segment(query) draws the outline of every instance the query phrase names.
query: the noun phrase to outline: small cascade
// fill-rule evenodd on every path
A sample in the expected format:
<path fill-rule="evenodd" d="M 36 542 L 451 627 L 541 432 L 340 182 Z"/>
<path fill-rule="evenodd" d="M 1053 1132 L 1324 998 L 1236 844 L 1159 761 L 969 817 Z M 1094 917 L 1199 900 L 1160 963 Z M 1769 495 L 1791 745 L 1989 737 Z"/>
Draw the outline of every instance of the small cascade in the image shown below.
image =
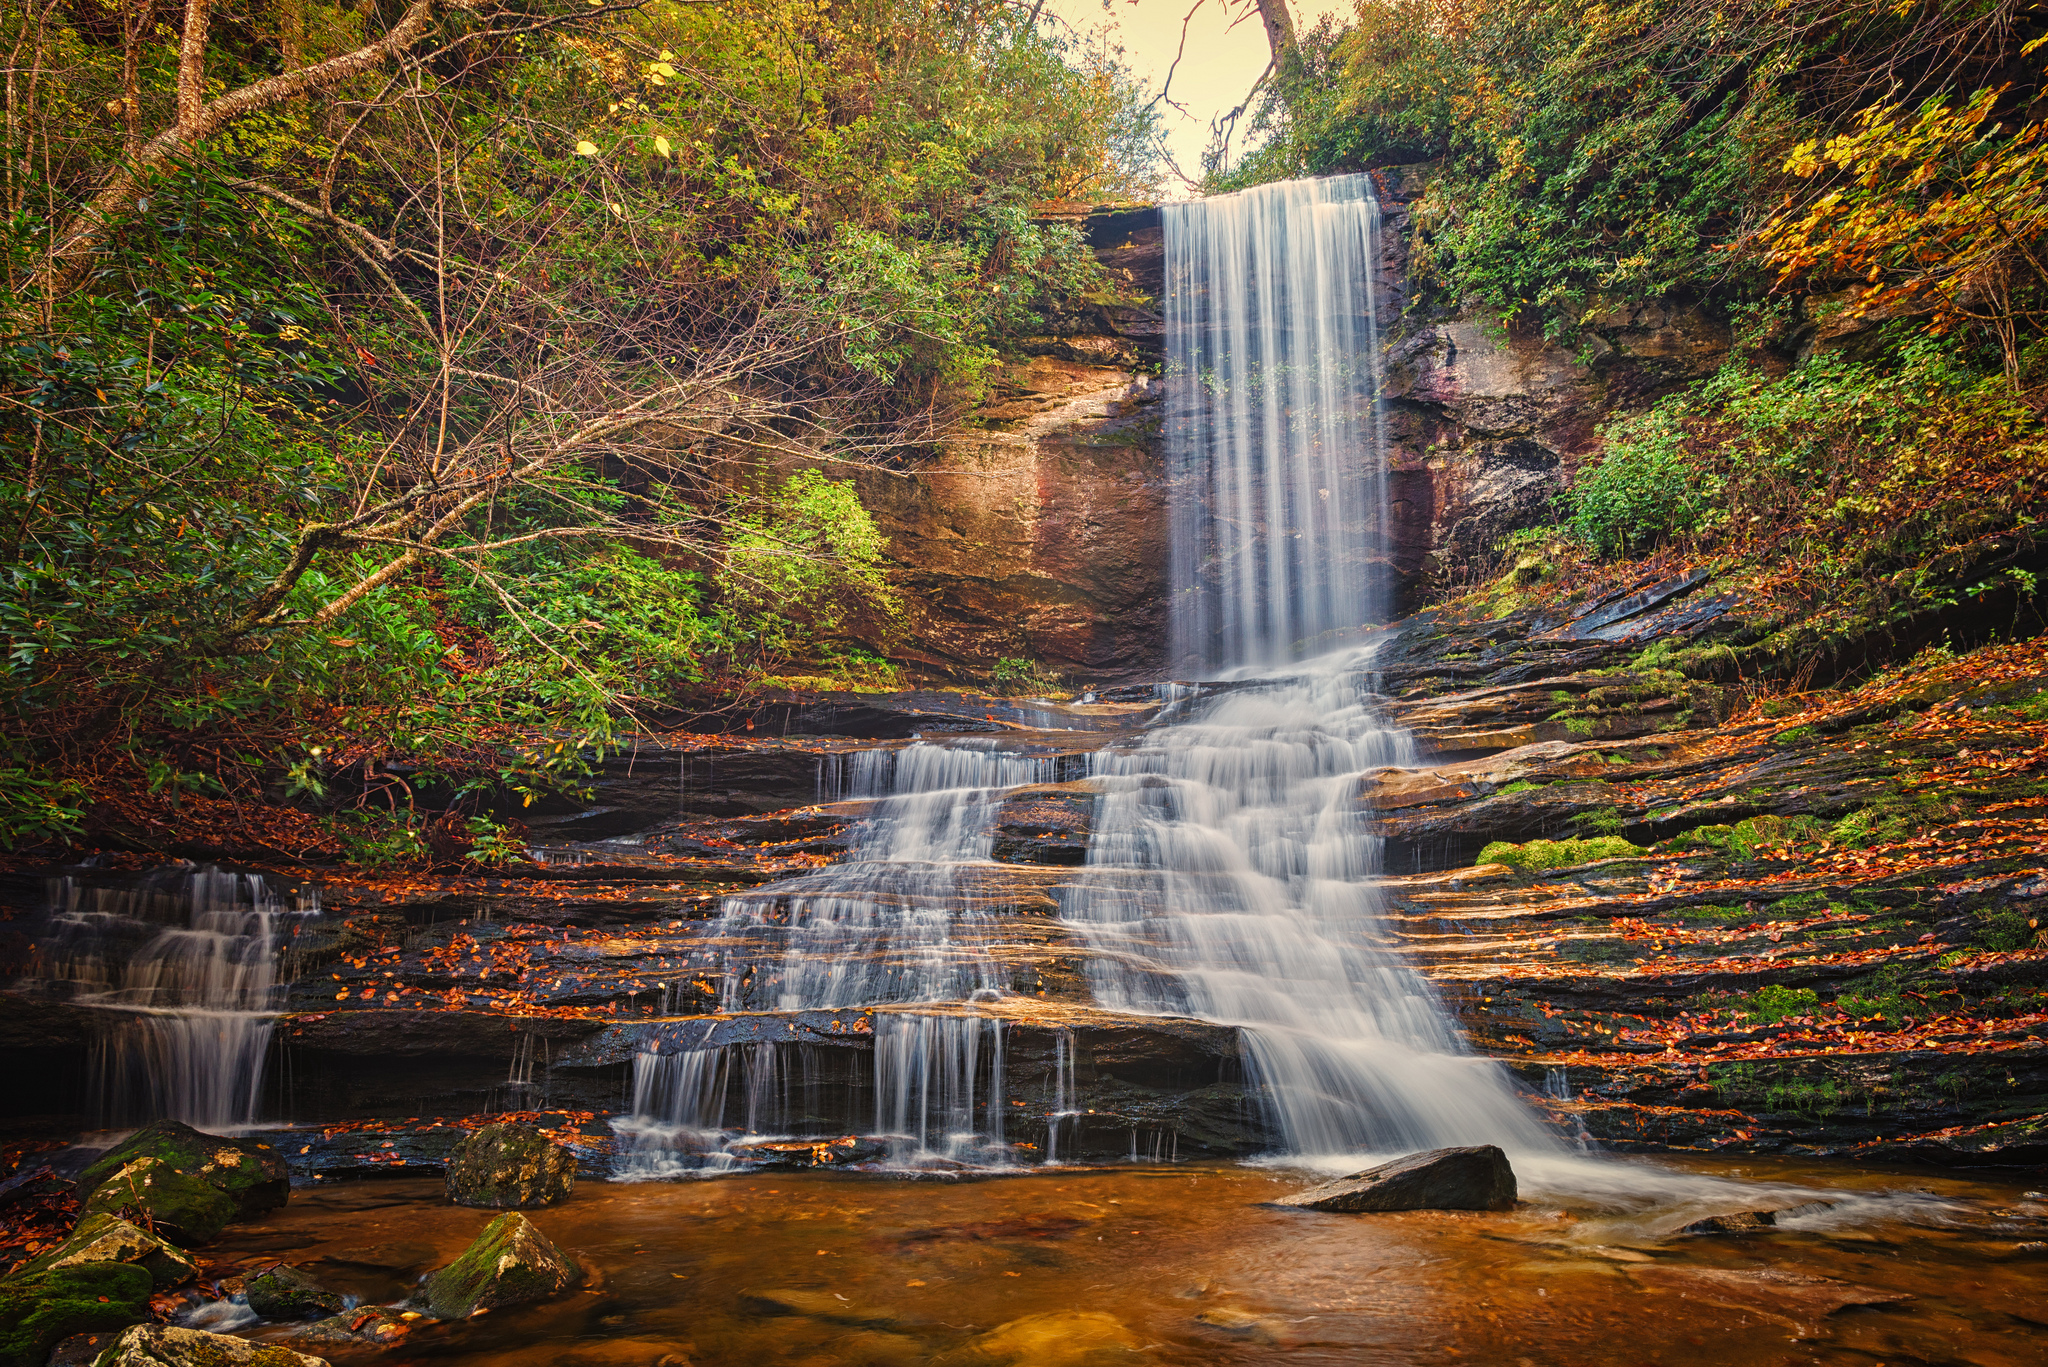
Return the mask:
<path fill-rule="evenodd" d="M 271 889 L 261 876 L 205 867 L 156 871 L 136 887 L 91 887 L 70 876 L 53 882 L 42 976 L 49 987 L 65 993 L 74 1004 L 104 1012 L 107 1027 L 94 1052 L 92 1085 L 103 1123 L 117 1126 L 166 1116 L 212 1132 L 248 1127 L 258 1118 L 271 1036 L 286 983 L 281 952 L 302 921 L 320 915 L 317 894 L 310 891 L 287 897 Z"/>
<path fill-rule="evenodd" d="M 890 1015 L 877 1017 L 875 1047 L 876 1134 L 891 1141 L 893 1159 L 910 1162 L 939 1160 L 980 1165 L 1006 1164 L 1010 1155 L 1004 1137 L 1004 1023 L 974 1016 Z"/>
<path fill-rule="evenodd" d="M 848 796 L 877 798 L 875 809 L 854 833 L 848 858 L 814 873 L 726 897 L 709 938 L 722 946 L 723 1010 L 807 1009 L 903 1002 L 963 1000 L 976 991 L 1007 987 L 984 947 L 993 928 L 963 874 L 988 860 L 994 820 L 1005 789 L 1056 778 L 1058 760 L 1021 755 L 977 738 L 944 745 L 919 742 L 899 750 L 860 751 L 845 757 L 843 781 Z"/>
<path fill-rule="evenodd" d="M 1281 663 L 1338 647 L 1381 613 L 1388 528 L 1382 366 L 1374 273 L 1380 214 L 1369 175 L 1293 181 L 1165 206 L 1168 397 L 1165 430 L 1171 497 L 1172 657 L 1178 669 Z"/>
<path fill-rule="evenodd" d="M 847 859 L 817 871 L 726 897 L 705 938 L 714 948 L 695 971 L 717 975 L 722 1011 L 798 1010 L 904 1003 L 966 1002 L 1007 992 L 1008 977 L 987 951 L 997 929 L 973 881 L 988 870 L 994 819 L 1007 789 L 1058 778 L 1059 760 L 1008 751 L 991 739 L 975 737 L 844 754 L 819 771 L 821 793 L 872 799 L 875 805 L 854 833 Z M 738 1140 L 823 1133 L 830 1124 L 809 1119 L 845 1112 L 793 1101 L 787 1060 L 804 1056 L 800 1046 L 744 1045 L 636 1057 L 632 1118 L 618 1123 L 633 1149 L 625 1174 L 650 1177 L 722 1164 L 722 1148 Z M 876 1133 L 890 1142 L 892 1162 L 999 1161 L 1005 1151 L 999 1098 L 1003 1052 L 1000 1023 L 980 1016 L 892 1013 L 877 1016 L 872 1084 L 876 1098 Z"/>
<path fill-rule="evenodd" d="M 1071 1148 L 1073 1131 L 1077 1129 L 1082 1112 L 1078 1103 L 1079 1093 L 1074 1074 L 1074 1042 L 1071 1031 L 1063 1028 L 1056 1033 L 1051 1088 L 1051 1105 L 1047 1119 L 1047 1137 L 1044 1160 L 1047 1165 L 1055 1165 L 1061 1162 L 1062 1139 L 1066 1138 Z"/>
<path fill-rule="evenodd" d="M 1556 1066 L 1546 1069 L 1545 1095 L 1554 1101 L 1568 1104 L 1575 1099 L 1570 1083 L 1568 1067 Z M 1599 1146 L 1588 1130 L 1581 1115 L 1567 1111 L 1573 1130 L 1572 1143 L 1581 1152 L 1592 1152 Z"/>

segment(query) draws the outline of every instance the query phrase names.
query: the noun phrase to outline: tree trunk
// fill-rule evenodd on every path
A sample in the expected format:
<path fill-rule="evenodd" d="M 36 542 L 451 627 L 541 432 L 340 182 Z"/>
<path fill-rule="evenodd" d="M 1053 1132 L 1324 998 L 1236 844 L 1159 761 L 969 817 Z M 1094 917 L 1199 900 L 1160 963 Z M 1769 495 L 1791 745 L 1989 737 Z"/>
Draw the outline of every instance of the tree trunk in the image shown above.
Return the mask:
<path fill-rule="evenodd" d="M 1294 24 L 1285 0 L 1255 0 L 1268 39 L 1275 72 L 1281 71 L 1296 49 L 1296 37 Z"/>

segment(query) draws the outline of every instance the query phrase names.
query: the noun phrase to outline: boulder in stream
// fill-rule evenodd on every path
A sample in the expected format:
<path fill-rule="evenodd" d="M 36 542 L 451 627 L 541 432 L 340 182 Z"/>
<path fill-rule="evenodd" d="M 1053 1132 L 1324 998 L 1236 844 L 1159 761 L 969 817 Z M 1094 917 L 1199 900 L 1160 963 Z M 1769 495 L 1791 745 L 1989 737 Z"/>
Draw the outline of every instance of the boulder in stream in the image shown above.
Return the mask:
<path fill-rule="evenodd" d="M 1790 1218 L 1819 1213 L 1833 1208 L 1838 1203 L 1830 1201 L 1813 1201 L 1791 1207 L 1737 1212 L 1707 1217 L 1684 1225 L 1677 1232 L 1683 1234 L 1753 1233 L 1775 1228 L 1781 1217 Z"/>
<path fill-rule="evenodd" d="M 86 1214 L 61 1244 L 27 1264 L 24 1272 L 102 1263 L 129 1263 L 148 1271 L 156 1289 L 173 1287 L 197 1275 L 197 1266 L 189 1254 L 123 1219 L 103 1211 Z"/>
<path fill-rule="evenodd" d="M 22 1272 L 0 1281 L 0 1367 L 43 1367 L 54 1344 L 79 1333 L 121 1329 L 147 1318 L 153 1278 L 143 1268 L 124 1263 L 93 1263 L 30 1274 Z"/>
<path fill-rule="evenodd" d="M 325 1286 L 303 1271 L 289 1264 L 279 1263 L 244 1276 L 244 1285 L 250 1308 L 264 1319 L 280 1321 L 306 1318 L 316 1314 L 332 1315 L 348 1308 L 344 1295 Z"/>
<path fill-rule="evenodd" d="M 214 1185 L 152 1156 L 136 1157 L 95 1187 L 84 1203 L 86 1213 L 104 1213 L 125 1218 L 131 1215 L 188 1243 L 201 1245 L 217 1236 L 238 1215 L 235 1199 Z"/>
<path fill-rule="evenodd" d="M 159 1120 L 141 1129 L 95 1161 L 81 1173 L 77 1186 L 82 1196 L 109 1181 L 133 1161 L 147 1157 L 218 1189 L 233 1203 L 232 1219 L 247 1218 L 285 1205 L 289 1196 L 289 1172 L 283 1156 L 266 1143 L 208 1135 L 176 1121 Z"/>
<path fill-rule="evenodd" d="M 1517 1180 L 1503 1151 L 1494 1145 L 1437 1149 L 1419 1152 L 1275 1201 L 1276 1205 L 1332 1212 L 1381 1212 L 1425 1209 L 1448 1210 L 1503 1210 L 1513 1207 L 1517 1198 Z"/>
<path fill-rule="evenodd" d="M 418 1298 L 441 1319 L 459 1319 L 496 1308 L 547 1299 L 567 1291 L 579 1282 L 582 1274 L 576 1262 L 547 1239 L 528 1219 L 514 1211 L 498 1216 L 451 1265 L 429 1276 Z"/>
<path fill-rule="evenodd" d="M 304 1355 L 275 1344 L 256 1342 L 238 1337 L 162 1325 L 141 1325 L 127 1330 L 97 1360 L 94 1367 L 330 1367 L 325 1359 Z"/>
<path fill-rule="evenodd" d="M 530 1208 L 551 1205 L 566 1199 L 573 1190 L 578 1165 L 573 1151 L 552 1141 L 534 1125 L 509 1122 L 484 1126 L 459 1144 L 451 1156 L 444 1174 L 448 1199 L 459 1205 L 499 1209 Z"/>

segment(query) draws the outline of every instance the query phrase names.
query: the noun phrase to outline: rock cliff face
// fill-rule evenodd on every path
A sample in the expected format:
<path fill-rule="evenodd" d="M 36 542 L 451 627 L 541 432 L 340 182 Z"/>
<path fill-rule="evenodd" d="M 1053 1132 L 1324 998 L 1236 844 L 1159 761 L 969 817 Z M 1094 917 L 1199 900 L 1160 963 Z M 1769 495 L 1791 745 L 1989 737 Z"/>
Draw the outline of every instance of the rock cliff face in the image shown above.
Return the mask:
<path fill-rule="evenodd" d="M 1030 659 L 1079 683 L 1156 677 L 1165 657 L 1168 496 L 1160 435 L 1163 348 L 1164 228 L 1156 207 L 1076 215 L 1123 300 L 1080 302 L 1053 316 L 1004 368 L 994 396 L 937 456 L 909 470 L 874 470 L 860 477 L 861 493 L 887 534 L 913 609 L 903 636 L 867 642 L 927 677 L 984 680 L 1002 658 Z M 1574 465 L 1592 451 L 1600 424 L 1716 369 L 1729 353 L 1730 329 L 1706 306 L 1683 300 L 1617 306 L 1589 315 L 1581 343 L 1568 349 L 1527 330 L 1501 327 L 1475 307 L 1449 309 L 1418 302 L 1409 271 L 1410 204 L 1427 184 L 1427 165 L 1376 171 L 1383 213 L 1378 274 L 1388 380 L 1393 548 L 1399 607 L 1414 607 L 1426 585 L 1461 582 L 1490 568 L 1505 533 L 1555 520 L 1555 501 Z"/>
<path fill-rule="evenodd" d="M 1027 339 L 1001 371 L 991 398 L 935 456 L 908 469 L 872 469 L 857 478 L 861 496 L 887 537 L 910 608 L 906 631 L 867 642 L 925 677 L 983 681 L 1003 658 L 1026 660 L 1078 682 L 1116 681 L 1156 674 L 1164 655 L 1167 504 L 1155 414 L 1162 325 L 1157 306 L 1164 240 L 1156 210 L 1096 213 L 1079 220 L 1125 298 L 1119 302 L 1083 302 L 1050 319 L 1044 335 Z"/>
<path fill-rule="evenodd" d="M 1680 300 L 1597 309 L 1586 319 L 1581 344 L 1568 350 L 1529 329 L 1501 326 L 1475 306 L 1446 309 L 1417 303 L 1409 262 L 1410 205 L 1426 186 L 1430 166 L 1394 166 L 1375 172 L 1383 213 L 1381 266 L 1382 317 L 1396 320 L 1386 329 L 1395 561 L 1413 591 L 1426 582 L 1460 582 L 1491 567 L 1499 539 L 1510 531 L 1555 520 L 1554 502 L 1574 464 L 1593 450 L 1598 427 L 1611 417 L 1712 372 L 1726 359 L 1731 341 L 1727 323 L 1701 304 Z"/>

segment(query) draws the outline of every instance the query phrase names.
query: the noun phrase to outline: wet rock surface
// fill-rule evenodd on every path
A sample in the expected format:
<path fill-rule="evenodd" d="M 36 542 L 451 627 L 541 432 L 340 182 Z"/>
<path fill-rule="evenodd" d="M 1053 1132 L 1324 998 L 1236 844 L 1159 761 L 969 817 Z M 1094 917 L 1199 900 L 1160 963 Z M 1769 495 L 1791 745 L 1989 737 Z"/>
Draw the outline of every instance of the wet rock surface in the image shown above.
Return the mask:
<path fill-rule="evenodd" d="M 575 1187 L 577 1159 L 569 1148 L 555 1143 L 533 1125 L 514 1122 L 484 1126 L 460 1142 L 449 1156 L 445 1178 L 449 1199 L 459 1205 L 504 1209 L 548 1206 L 567 1199 Z"/>
<path fill-rule="evenodd" d="M 1275 1204 L 1294 1208 L 1343 1213 L 1416 1210 L 1504 1210 L 1513 1207 L 1517 1194 L 1516 1178 L 1503 1151 L 1491 1145 L 1432 1150 L 1416 1153 L 1280 1199 Z"/>
<path fill-rule="evenodd" d="M 346 1309 L 346 1297 L 301 1269 L 285 1263 L 279 1263 L 244 1274 L 245 1293 L 251 1309 L 264 1319 L 282 1321 L 336 1314 Z"/>
<path fill-rule="evenodd" d="M 137 1265 L 149 1273 L 157 1289 L 177 1285 L 197 1274 L 197 1266 L 191 1255 L 125 1220 L 104 1212 L 86 1214 L 59 1247 L 29 1262 L 22 1271 L 26 1273 L 98 1263 L 120 1263 Z"/>
<path fill-rule="evenodd" d="M 119 1329 L 147 1318 L 152 1276 L 144 1268 L 124 1263 L 91 1263 L 30 1274 L 20 1273 L 0 1280 L 0 1367 L 42 1367 L 50 1351 L 60 1340 L 82 1333 Z"/>
<path fill-rule="evenodd" d="M 453 1263 L 428 1277 L 417 1300 L 440 1319 L 462 1319 L 484 1311 L 552 1298 L 573 1288 L 583 1277 L 576 1261 L 560 1250 L 523 1215 L 510 1211 L 494 1219 Z"/>
<path fill-rule="evenodd" d="M 253 1342 L 243 1338 L 163 1325 L 148 1325 L 126 1330 L 97 1361 L 97 1367 L 328 1367 L 327 1360 L 294 1352 L 279 1345 Z"/>
<path fill-rule="evenodd" d="M 262 1141 L 230 1139 L 204 1133 L 177 1121 L 157 1119 L 96 1159 L 78 1178 L 78 1192 L 89 1196 L 133 1161 L 145 1158 L 216 1189 L 232 1203 L 232 1218 L 248 1218 L 283 1205 L 289 1197 L 288 1169 L 282 1156 Z"/>

